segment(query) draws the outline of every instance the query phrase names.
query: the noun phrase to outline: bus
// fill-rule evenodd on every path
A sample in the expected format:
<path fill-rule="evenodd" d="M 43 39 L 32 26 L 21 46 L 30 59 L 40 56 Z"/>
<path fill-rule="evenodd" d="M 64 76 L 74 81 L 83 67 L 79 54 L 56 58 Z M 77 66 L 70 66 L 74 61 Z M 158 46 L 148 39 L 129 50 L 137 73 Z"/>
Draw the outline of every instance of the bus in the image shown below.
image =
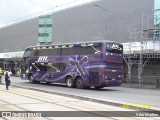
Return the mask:
<path fill-rule="evenodd" d="M 104 87 L 113 86 L 120 86 L 122 82 L 123 68 L 123 45 L 112 41 L 104 41 L 94 41 L 86 42 L 70 43 L 56 44 L 37 46 L 30 47 L 25 50 L 23 57 L 23 62 L 21 66 L 21 79 L 28 79 L 30 83 L 35 83 L 46 82 L 47 84 L 54 83 L 62 83 L 71 88 L 74 87 L 81 89 L 84 88 L 94 87 L 95 89 L 99 89 Z"/>

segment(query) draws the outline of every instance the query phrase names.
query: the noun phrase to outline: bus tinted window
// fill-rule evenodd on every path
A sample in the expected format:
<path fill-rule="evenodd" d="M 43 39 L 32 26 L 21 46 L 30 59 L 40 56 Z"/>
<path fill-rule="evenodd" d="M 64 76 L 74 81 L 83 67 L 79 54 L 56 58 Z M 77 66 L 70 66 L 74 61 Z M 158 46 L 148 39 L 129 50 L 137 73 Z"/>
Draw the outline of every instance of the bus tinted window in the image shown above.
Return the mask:
<path fill-rule="evenodd" d="M 62 63 L 55 63 L 57 64 L 48 65 L 48 69 L 47 67 L 48 71 L 53 72 L 64 72 L 65 68 L 66 68 L 66 64 Z"/>
<path fill-rule="evenodd" d="M 95 54 L 101 51 L 101 44 L 86 45 L 82 45 L 78 44 L 79 45 L 76 45 L 71 48 L 62 48 L 62 55 L 86 55 Z"/>
<path fill-rule="evenodd" d="M 106 51 L 108 52 L 122 54 L 123 52 L 123 46 L 119 44 L 113 43 L 107 43 L 106 46 Z"/>
<path fill-rule="evenodd" d="M 36 64 L 36 67 L 41 71 L 47 71 L 47 66 L 42 65 L 40 64 Z"/>
<path fill-rule="evenodd" d="M 39 53 L 38 50 L 36 50 L 33 52 L 33 56 L 38 56 Z"/>
<path fill-rule="evenodd" d="M 61 51 L 61 48 L 56 48 L 54 49 L 42 49 L 34 50 L 34 51 L 33 55 L 36 56 L 59 56 Z"/>

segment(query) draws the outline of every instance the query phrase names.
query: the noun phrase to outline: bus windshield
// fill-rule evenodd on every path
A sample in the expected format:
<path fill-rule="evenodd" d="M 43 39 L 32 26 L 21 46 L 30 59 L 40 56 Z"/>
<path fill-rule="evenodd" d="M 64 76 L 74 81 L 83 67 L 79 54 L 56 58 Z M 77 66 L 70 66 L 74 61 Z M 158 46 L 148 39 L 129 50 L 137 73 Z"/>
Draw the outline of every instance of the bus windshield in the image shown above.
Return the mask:
<path fill-rule="evenodd" d="M 29 57 L 30 53 L 31 53 L 32 49 L 31 50 L 30 48 L 26 50 L 23 56 L 23 58 L 25 58 Z"/>
<path fill-rule="evenodd" d="M 107 43 L 106 47 L 106 51 L 112 53 L 122 54 L 123 52 L 123 46 L 119 44 L 113 43 Z"/>

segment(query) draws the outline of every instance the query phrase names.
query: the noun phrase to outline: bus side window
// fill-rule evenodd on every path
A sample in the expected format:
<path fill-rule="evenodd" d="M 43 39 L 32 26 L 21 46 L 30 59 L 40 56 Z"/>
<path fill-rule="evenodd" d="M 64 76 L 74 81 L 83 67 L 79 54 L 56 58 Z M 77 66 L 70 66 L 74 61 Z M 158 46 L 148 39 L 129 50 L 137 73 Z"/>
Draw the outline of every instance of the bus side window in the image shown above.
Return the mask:
<path fill-rule="evenodd" d="M 66 68 L 67 65 L 63 63 L 60 63 L 59 66 L 60 72 L 64 72 Z"/>
<path fill-rule="evenodd" d="M 38 53 L 39 56 L 59 56 L 61 52 L 61 48 L 56 48 L 52 49 L 47 49 L 39 50 Z"/>
<path fill-rule="evenodd" d="M 34 52 L 34 56 L 38 56 L 38 52 L 39 54 L 38 50 L 35 50 Z"/>
<path fill-rule="evenodd" d="M 36 65 L 36 66 L 38 69 L 37 70 L 43 71 L 47 71 L 47 66 L 39 64 L 38 62 Z"/>
<path fill-rule="evenodd" d="M 62 56 L 65 55 L 63 56 L 67 55 L 71 55 L 70 51 L 72 51 L 70 49 L 72 48 L 62 48 L 62 53 L 61 54 Z"/>
<path fill-rule="evenodd" d="M 57 63 L 55 64 L 54 64 L 47 66 L 47 70 L 50 72 L 60 72 L 59 68 L 59 64 Z"/>
<path fill-rule="evenodd" d="M 50 72 L 64 72 L 65 68 L 66 68 L 66 64 L 62 63 L 56 63 L 58 64 L 54 64 L 47 67 L 47 70 Z"/>
<path fill-rule="evenodd" d="M 55 69 L 50 66 L 48 66 L 47 69 L 49 72 L 55 72 Z"/>

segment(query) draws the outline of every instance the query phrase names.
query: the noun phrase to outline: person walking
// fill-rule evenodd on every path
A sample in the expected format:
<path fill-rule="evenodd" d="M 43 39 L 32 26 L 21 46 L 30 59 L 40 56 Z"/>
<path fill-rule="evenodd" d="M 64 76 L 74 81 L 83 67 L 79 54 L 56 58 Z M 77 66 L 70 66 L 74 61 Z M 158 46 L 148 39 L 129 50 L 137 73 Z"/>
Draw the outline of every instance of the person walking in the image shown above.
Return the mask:
<path fill-rule="evenodd" d="M 6 85 L 6 90 L 10 90 L 8 88 L 10 85 L 10 75 L 13 73 L 9 71 L 6 71 L 4 72 Z"/>

